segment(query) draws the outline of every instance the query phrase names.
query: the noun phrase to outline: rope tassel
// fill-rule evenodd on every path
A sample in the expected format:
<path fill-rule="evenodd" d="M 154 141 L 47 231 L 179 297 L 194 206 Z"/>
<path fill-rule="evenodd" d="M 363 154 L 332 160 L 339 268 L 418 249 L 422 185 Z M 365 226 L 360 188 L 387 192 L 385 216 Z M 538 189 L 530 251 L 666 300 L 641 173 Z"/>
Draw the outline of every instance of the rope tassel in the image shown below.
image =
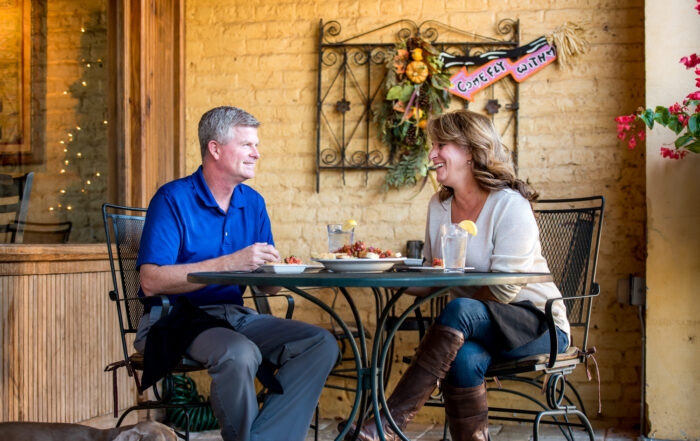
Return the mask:
<path fill-rule="evenodd" d="M 549 44 L 556 47 L 557 51 L 557 61 L 561 69 L 568 69 L 572 67 L 572 58 L 578 55 L 584 54 L 590 49 L 590 43 L 583 37 L 584 29 L 572 22 L 568 22 L 551 32 L 544 35 Z"/>

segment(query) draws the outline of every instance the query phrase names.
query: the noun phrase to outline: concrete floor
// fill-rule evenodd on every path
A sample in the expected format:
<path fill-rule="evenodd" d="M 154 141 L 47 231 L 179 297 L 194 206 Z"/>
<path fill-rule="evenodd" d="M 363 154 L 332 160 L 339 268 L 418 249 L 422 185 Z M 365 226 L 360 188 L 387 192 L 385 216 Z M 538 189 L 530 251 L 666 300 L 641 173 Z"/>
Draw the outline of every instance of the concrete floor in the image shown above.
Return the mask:
<path fill-rule="evenodd" d="M 519 425 L 491 425 L 489 430 L 492 441 L 528 441 L 533 439 L 531 426 Z M 441 425 L 410 424 L 405 432 L 408 438 L 414 441 L 438 441 L 442 440 L 443 429 Z M 638 435 L 631 433 L 619 432 L 613 429 L 595 431 L 595 441 L 629 441 L 638 440 Z M 320 422 L 319 441 L 333 441 L 338 434 L 337 427 L 338 421 L 324 420 Z M 542 427 L 540 431 L 540 441 L 557 441 L 566 439 L 556 427 Z M 198 441 L 222 441 L 218 431 L 195 433 L 190 439 Z M 575 441 L 589 441 L 588 436 L 583 432 L 578 431 L 574 433 Z M 305 441 L 314 441 L 313 432 L 310 432 Z"/>
<path fill-rule="evenodd" d="M 489 429 L 491 441 L 532 441 L 532 426 L 521 424 L 508 425 L 492 424 Z M 411 423 L 405 432 L 411 441 L 442 441 L 443 425 L 420 424 Z M 638 441 L 639 435 L 632 432 L 619 431 L 613 428 L 595 430 L 595 441 Z M 338 434 L 338 420 L 320 420 L 320 430 L 318 436 L 318 441 L 333 441 Z M 565 439 L 557 427 L 542 426 L 540 430 L 540 441 L 559 441 Z M 110 414 L 80 423 L 99 428 L 114 427 L 116 420 Z M 205 432 L 192 433 L 190 437 L 191 441 L 222 441 L 219 431 L 209 431 Z M 134 412 L 126 418 L 123 424 L 134 424 L 140 419 L 148 418 L 146 414 L 138 415 Z M 588 441 L 589 439 L 585 432 L 578 431 L 574 433 L 575 441 Z M 313 431 L 310 431 L 305 441 L 314 441 Z"/>

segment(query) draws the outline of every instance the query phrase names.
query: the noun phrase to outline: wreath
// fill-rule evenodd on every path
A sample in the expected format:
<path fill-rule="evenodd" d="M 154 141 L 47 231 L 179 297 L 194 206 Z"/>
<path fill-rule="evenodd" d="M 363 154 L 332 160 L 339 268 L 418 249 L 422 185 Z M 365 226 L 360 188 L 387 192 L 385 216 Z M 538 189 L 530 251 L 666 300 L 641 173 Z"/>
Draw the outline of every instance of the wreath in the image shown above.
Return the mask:
<path fill-rule="evenodd" d="M 427 140 L 426 126 L 429 118 L 444 112 L 448 105 L 450 98 L 447 90 L 451 85 L 448 74 L 443 71 L 443 64 L 439 57 L 439 51 L 428 42 L 419 37 L 413 37 L 398 43 L 388 51 L 387 74 L 384 83 L 385 98 L 374 108 L 374 118 L 379 127 L 379 138 L 390 148 L 389 165 L 384 185 L 385 189 L 411 185 L 415 185 L 419 176 L 426 177 L 428 172 L 428 153 L 430 149 Z"/>

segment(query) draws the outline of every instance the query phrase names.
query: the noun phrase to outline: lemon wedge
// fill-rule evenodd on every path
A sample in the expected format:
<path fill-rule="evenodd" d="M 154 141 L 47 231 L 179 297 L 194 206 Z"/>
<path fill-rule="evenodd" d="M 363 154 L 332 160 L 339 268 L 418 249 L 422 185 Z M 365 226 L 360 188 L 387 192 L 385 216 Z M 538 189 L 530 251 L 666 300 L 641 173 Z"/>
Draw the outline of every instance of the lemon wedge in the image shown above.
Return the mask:
<path fill-rule="evenodd" d="M 475 236 L 477 235 L 477 227 L 475 223 L 473 221 L 469 220 L 463 220 L 458 224 L 460 228 L 461 228 L 468 232 L 470 235 Z"/>
<path fill-rule="evenodd" d="M 357 222 L 353 219 L 349 219 L 351 220 L 346 220 L 343 225 L 342 228 L 343 231 L 349 231 L 351 230 L 357 226 Z"/>

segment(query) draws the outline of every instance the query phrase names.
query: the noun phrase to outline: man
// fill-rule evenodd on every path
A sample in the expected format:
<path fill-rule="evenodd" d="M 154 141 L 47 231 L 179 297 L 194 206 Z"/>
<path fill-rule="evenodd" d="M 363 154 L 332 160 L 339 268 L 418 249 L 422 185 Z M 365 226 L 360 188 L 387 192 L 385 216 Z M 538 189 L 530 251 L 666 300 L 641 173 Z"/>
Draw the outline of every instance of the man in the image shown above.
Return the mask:
<path fill-rule="evenodd" d="M 256 313 L 243 305 L 241 288 L 237 286 L 207 286 L 190 283 L 186 278 L 188 273 L 203 271 L 252 270 L 267 262 L 280 260 L 280 256 L 274 245 L 270 223 L 263 197 L 242 182 L 254 177 L 256 164 L 259 158 L 258 121 L 249 113 L 234 107 L 217 107 L 205 113 L 200 120 L 198 130 L 203 164 L 193 175 L 170 182 L 159 189 L 149 205 L 137 263 L 143 292 L 147 296 L 161 294 L 183 294 L 195 305 L 217 319 L 226 320 L 231 327 L 212 327 L 197 335 L 187 349 L 186 355 L 202 363 L 212 377 L 211 402 L 225 441 L 242 440 L 304 440 L 326 378 L 338 357 L 338 346 L 330 333 L 313 325 Z M 257 370 L 264 359 L 279 367 L 276 376 L 284 393 L 268 395 L 259 411 L 254 383 Z M 141 322 L 134 345 L 141 353 L 145 349 L 148 330 L 159 319 L 146 314 Z"/>

